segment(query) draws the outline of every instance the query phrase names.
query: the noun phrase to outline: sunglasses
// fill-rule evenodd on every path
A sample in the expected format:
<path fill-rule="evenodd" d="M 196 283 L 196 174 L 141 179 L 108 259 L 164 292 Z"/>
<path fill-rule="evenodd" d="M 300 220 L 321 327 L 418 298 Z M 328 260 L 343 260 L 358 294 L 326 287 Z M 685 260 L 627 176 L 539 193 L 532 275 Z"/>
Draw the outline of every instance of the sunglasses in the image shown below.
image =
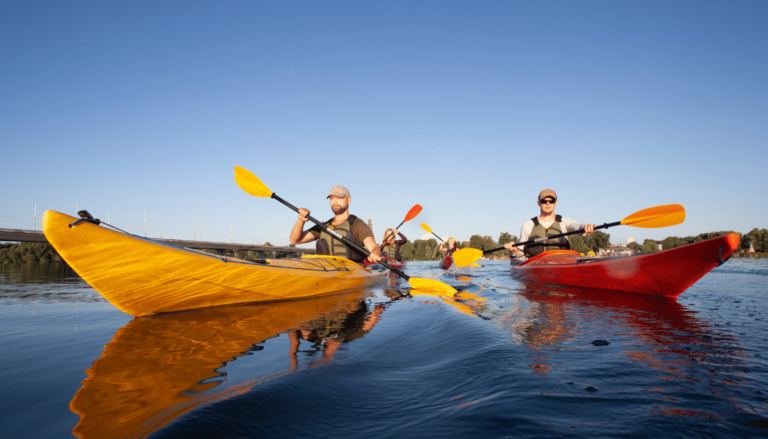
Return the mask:
<path fill-rule="evenodd" d="M 557 199 L 554 199 L 547 198 L 543 199 L 539 199 L 539 202 L 542 204 L 555 204 L 557 201 Z"/>

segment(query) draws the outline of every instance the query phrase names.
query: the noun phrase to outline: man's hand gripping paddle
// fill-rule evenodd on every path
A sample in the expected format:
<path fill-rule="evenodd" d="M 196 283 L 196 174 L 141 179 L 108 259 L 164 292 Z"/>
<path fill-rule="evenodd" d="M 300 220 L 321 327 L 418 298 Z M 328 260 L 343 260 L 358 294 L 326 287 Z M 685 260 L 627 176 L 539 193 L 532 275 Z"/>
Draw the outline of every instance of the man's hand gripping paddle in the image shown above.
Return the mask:
<path fill-rule="evenodd" d="M 645 209 L 637 212 L 617 222 L 605 224 L 595 227 L 595 230 L 608 228 L 620 225 L 627 225 L 635 227 L 648 228 L 658 228 L 672 226 L 682 223 L 685 219 L 685 211 L 682 205 L 676 204 L 670 204 Z M 505 249 L 505 246 L 493 249 L 484 251 L 478 249 L 470 248 L 461 249 L 456 251 L 453 256 L 454 262 L 457 267 L 462 267 L 472 264 L 485 254 Z M 571 235 L 584 233 L 584 229 L 550 236 L 544 238 L 539 238 L 513 244 L 517 247 L 537 243 L 543 242 L 547 240 Z"/>
<path fill-rule="evenodd" d="M 235 166 L 235 179 L 238 186 L 249 194 L 257 197 L 272 198 L 276 200 L 298 213 L 298 209 L 294 206 L 278 196 L 267 187 L 259 178 L 249 171 L 239 166 Z M 454 294 L 458 291 L 449 285 L 435 280 L 411 277 L 400 271 L 392 267 L 384 261 L 380 261 L 381 264 L 409 282 L 412 288 L 424 290 L 438 291 L 448 294 Z M 326 225 L 309 215 L 308 219 L 344 243 L 344 245 L 365 256 L 371 255 L 366 249 L 359 246 L 342 236 Z"/>

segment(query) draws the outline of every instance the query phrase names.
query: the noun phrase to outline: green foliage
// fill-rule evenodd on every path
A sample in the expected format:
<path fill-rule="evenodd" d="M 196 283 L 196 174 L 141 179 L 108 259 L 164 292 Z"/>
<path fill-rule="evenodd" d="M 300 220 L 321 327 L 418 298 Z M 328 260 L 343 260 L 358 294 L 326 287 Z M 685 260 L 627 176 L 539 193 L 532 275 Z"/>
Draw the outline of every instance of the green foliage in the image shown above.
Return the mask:
<path fill-rule="evenodd" d="M 654 240 L 650 239 L 646 239 L 640 247 L 639 250 L 642 253 L 651 253 L 659 251 L 658 244 L 658 242 Z"/>
<path fill-rule="evenodd" d="M 27 243 L 19 244 L 0 244 L 0 263 L 52 263 L 63 262 L 62 258 L 49 243 Z"/>
<path fill-rule="evenodd" d="M 584 239 L 581 235 L 571 235 L 569 238 L 570 245 L 572 250 L 579 252 L 581 254 L 587 254 L 591 249 L 585 244 Z"/>
<path fill-rule="evenodd" d="M 518 237 L 510 234 L 506 232 L 502 232 L 499 237 L 498 243 L 498 247 L 502 246 L 510 242 L 514 242 L 515 243 L 519 242 Z M 509 255 L 511 252 L 508 250 L 504 250 L 499 252 L 495 252 L 494 254 L 501 255 Z"/>
<path fill-rule="evenodd" d="M 749 249 L 750 243 L 753 244 L 755 252 L 768 252 L 768 230 L 764 228 L 760 229 L 754 228 L 753 230 L 742 236 L 741 247 L 743 249 Z"/>
<path fill-rule="evenodd" d="M 409 260 L 434 260 L 438 259 L 438 255 L 439 243 L 434 239 L 430 239 L 428 240 L 421 240 L 411 241 L 400 247 L 400 256 Z"/>
<path fill-rule="evenodd" d="M 597 254 L 600 248 L 608 248 L 611 246 L 610 241 L 610 234 L 607 234 L 599 230 L 598 230 L 587 236 L 583 238 L 585 246 L 590 250 L 595 252 Z M 578 235 L 572 235 L 571 237 Z"/>

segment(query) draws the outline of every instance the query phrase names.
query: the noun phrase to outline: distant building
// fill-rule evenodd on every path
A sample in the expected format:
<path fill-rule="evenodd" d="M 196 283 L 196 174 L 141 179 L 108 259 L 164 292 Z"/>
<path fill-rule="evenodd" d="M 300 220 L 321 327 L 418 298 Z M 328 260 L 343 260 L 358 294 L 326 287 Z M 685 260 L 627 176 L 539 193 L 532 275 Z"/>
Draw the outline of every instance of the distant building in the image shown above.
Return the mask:
<path fill-rule="evenodd" d="M 612 244 L 611 247 L 599 249 L 597 256 L 604 257 L 612 257 L 631 256 L 634 252 L 624 244 Z"/>
<path fill-rule="evenodd" d="M 626 245 L 629 245 L 631 243 L 635 242 L 635 241 L 634 237 L 629 237 L 628 239 L 627 237 Z"/>
<path fill-rule="evenodd" d="M 658 248 L 659 250 L 663 250 L 662 243 L 658 243 Z"/>

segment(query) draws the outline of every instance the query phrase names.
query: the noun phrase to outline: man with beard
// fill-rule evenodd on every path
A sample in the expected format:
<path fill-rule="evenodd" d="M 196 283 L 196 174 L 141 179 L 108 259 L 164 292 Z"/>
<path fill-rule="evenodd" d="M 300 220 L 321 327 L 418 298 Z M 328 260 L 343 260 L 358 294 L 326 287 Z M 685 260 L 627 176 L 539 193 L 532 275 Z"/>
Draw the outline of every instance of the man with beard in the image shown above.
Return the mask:
<path fill-rule="evenodd" d="M 555 214 L 555 208 L 558 203 L 556 193 L 550 189 L 541 190 L 536 202 L 540 208 L 540 214 L 523 224 L 520 235 L 520 242 L 578 230 L 585 230 L 582 236 L 586 236 L 594 231 L 596 225 L 592 224 L 583 225 L 569 218 L 565 218 Z M 561 237 L 525 246 L 523 251 L 516 247 L 514 242 L 507 243 L 504 247 L 513 252 L 518 258 L 524 253 L 526 257 L 531 257 L 546 251 L 560 249 L 570 249 L 570 244 L 567 237 Z"/>
<path fill-rule="evenodd" d="M 327 197 L 330 201 L 330 205 L 335 216 L 324 223 L 336 232 L 357 244 L 364 247 L 371 253 L 368 260 L 374 263 L 381 261 L 380 249 L 376 244 L 370 229 L 364 221 L 349 213 L 348 209 L 351 202 L 351 196 L 349 190 L 342 186 L 334 186 Z M 317 240 L 316 250 L 318 255 L 328 255 L 345 257 L 358 263 L 363 263 L 364 256 L 345 246 L 340 240 L 316 225 L 307 231 L 303 231 L 304 224 L 308 221 L 309 210 L 300 207 L 297 221 L 290 234 L 290 242 L 294 244 L 302 244 Z"/>

